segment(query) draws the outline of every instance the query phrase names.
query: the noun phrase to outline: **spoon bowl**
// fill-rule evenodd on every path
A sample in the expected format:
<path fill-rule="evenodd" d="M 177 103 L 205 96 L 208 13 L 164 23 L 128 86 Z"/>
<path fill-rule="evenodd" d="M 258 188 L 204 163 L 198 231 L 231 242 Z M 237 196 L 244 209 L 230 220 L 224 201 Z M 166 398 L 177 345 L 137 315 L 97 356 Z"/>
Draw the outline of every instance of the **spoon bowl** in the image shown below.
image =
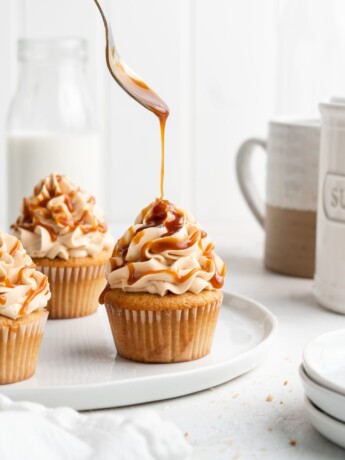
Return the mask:
<path fill-rule="evenodd" d="M 115 80 L 120 86 L 129 95 L 146 108 L 151 111 L 161 119 L 166 119 L 169 114 L 169 109 L 167 105 L 143 80 L 122 61 L 116 48 L 110 23 L 108 14 L 107 14 L 104 0 L 94 0 L 97 7 L 102 17 L 106 33 L 106 60 L 109 71 Z"/>

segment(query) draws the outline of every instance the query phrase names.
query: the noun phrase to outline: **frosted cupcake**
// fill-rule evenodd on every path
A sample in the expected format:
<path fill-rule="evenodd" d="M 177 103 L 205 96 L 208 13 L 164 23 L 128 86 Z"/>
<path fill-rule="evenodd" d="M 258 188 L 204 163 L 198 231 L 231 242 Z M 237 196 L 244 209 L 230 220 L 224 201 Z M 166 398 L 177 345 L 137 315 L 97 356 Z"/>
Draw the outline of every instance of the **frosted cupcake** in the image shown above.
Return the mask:
<path fill-rule="evenodd" d="M 136 361 L 161 363 L 187 361 L 197 359 L 209 353 L 212 343 L 222 299 L 221 289 L 223 285 L 226 268 L 224 262 L 213 252 L 214 246 L 200 226 L 190 214 L 165 200 L 158 199 L 143 210 L 134 223 L 117 242 L 107 268 L 108 285 L 101 297 L 101 303 L 105 303 L 117 351 L 123 357 Z"/>
<path fill-rule="evenodd" d="M 96 206 L 94 197 L 80 188 L 69 179 L 62 175 L 52 174 L 40 182 L 35 188 L 32 196 L 23 200 L 21 214 L 11 229 L 20 240 L 39 270 L 48 276 L 52 295 L 48 308 L 50 313 L 49 318 L 73 318 L 89 315 L 95 312 L 98 306 L 98 297 L 105 285 L 104 267 L 110 255 L 112 241 L 102 211 Z"/>
<path fill-rule="evenodd" d="M 27 379 L 33 375 L 35 371 L 41 342 L 48 314 L 44 308 L 50 298 L 50 291 L 47 277 L 35 269 L 35 265 L 24 249 L 18 239 L 11 235 L 6 234 L 0 230 L 0 384 L 7 384 Z"/>

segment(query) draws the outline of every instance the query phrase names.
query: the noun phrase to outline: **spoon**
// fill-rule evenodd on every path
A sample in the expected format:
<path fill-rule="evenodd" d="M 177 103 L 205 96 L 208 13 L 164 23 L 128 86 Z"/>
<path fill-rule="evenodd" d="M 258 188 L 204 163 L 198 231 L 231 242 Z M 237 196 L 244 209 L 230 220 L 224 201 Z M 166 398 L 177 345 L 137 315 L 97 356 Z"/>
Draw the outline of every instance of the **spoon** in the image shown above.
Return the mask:
<path fill-rule="evenodd" d="M 109 71 L 115 80 L 123 90 L 143 106 L 154 113 L 161 120 L 166 120 L 169 114 L 169 109 L 166 103 L 136 74 L 121 60 L 114 41 L 109 19 L 107 17 L 104 0 L 94 0 L 103 20 L 106 33 L 106 60 Z"/>

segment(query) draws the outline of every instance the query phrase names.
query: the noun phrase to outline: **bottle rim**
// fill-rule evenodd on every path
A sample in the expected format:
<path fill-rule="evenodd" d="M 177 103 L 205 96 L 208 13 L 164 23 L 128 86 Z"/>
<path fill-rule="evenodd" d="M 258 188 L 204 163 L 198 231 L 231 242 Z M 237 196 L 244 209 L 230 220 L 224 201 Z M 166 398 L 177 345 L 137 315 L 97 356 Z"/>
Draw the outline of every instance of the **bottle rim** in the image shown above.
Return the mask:
<path fill-rule="evenodd" d="M 86 40 L 82 38 L 72 37 L 63 37 L 59 38 L 44 38 L 40 39 L 32 38 L 22 38 L 18 40 L 18 61 L 37 61 L 51 59 L 49 60 L 70 59 L 77 59 L 85 61 L 87 60 L 88 49 Z"/>

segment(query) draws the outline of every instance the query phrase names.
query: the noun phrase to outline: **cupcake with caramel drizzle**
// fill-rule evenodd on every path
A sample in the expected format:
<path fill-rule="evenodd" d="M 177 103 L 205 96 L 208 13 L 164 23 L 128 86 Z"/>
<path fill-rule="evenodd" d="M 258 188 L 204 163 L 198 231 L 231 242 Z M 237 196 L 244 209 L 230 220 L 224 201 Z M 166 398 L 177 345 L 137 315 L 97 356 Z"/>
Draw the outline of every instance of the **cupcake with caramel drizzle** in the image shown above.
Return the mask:
<path fill-rule="evenodd" d="M 24 380 L 32 376 L 35 371 L 42 337 L 48 314 L 45 308 L 50 298 L 50 291 L 47 277 L 38 271 L 32 260 L 26 252 L 18 239 L 13 236 L 0 231 L 0 384 L 6 384 Z"/>
<path fill-rule="evenodd" d="M 112 330 L 117 351 L 122 357 L 143 362 L 172 362 L 187 361 L 199 358 L 209 353 L 212 343 L 222 297 L 221 289 L 223 285 L 226 268 L 224 263 L 214 252 L 214 245 L 191 214 L 163 199 L 158 199 L 140 212 L 135 222 L 117 242 L 107 268 L 107 277 L 108 285 L 101 297 L 101 303 L 105 303 Z"/>
<path fill-rule="evenodd" d="M 102 211 L 96 206 L 94 197 L 87 192 L 81 189 L 69 179 L 62 175 L 52 174 L 40 182 L 34 189 L 32 196 L 23 200 L 22 211 L 15 224 L 11 226 L 13 233 L 18 237 L 40 271 L 48 276 L 51 287 L 52 297 L 48 305 L 50 313 L 49 318 L 73 318 L 88 315 L 94 313 L 98 306 L 98 297 L 105 284 L 104 268 L 110 254 L 112 242 Z"/>

